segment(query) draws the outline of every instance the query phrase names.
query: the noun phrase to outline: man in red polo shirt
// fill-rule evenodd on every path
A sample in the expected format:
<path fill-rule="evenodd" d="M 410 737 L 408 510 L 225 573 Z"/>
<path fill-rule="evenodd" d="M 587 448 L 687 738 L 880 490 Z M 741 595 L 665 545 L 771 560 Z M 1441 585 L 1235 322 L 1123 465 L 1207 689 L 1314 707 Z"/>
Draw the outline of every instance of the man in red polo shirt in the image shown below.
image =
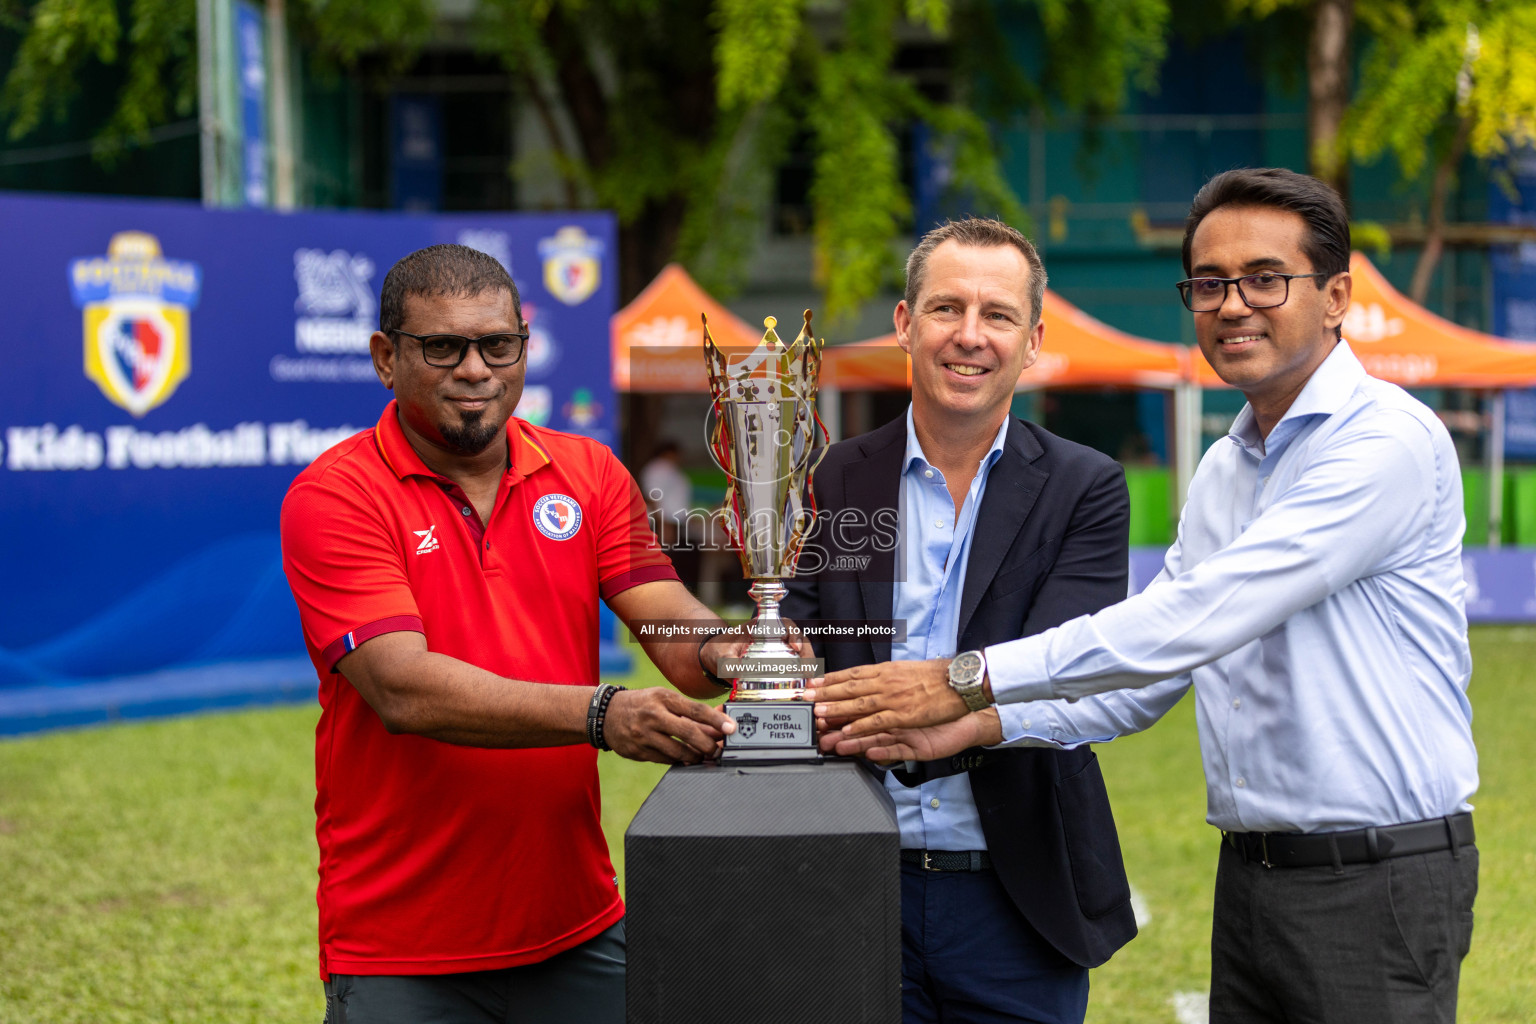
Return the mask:
<path fill-rule="evenodd" d="M 329 1020 L 351 1024 L 405 1021 L 620 1021 L 624 1010 L 623 908 L 600 823 L 596 747 L 641 760 L 694 764 L 734 727 L 723 713 L 665 688 L 630 690 L 598 684 L 598 598 L 623 619 L 719 621 L 684 589 L 651 532 L 636 485 L 605 445 L 512 418 L 524 384 L 526 327 L 514 283 L 495 259 L 464 246 L 440 245 L 411 253 L 387 274 L 371 353 L 380 381 L 396 394 L 375 428 L 332 447 L 294 480 L 281 512 L 284 564 L 318 674 L 322 712 L 316 735 L 320 956 Z M 727 636 L 707 644 L 647 642 L 646 652 L 675 687 L 696 698 L 722 693 L 704 668 L 735 649 Z"/>

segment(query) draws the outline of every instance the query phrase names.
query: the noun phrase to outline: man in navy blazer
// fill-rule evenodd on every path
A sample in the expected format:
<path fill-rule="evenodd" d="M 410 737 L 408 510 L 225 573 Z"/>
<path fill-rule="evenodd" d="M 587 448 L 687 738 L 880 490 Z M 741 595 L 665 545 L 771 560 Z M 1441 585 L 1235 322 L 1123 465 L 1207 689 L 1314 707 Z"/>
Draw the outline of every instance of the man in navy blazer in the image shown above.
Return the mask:
<path fill-rule="evenodd" d="M 1034 633 L 1122 600 L 1127 592 L 1129 503 L 1122 470 L 1114 460 L 1009 415 L 1015 385 L 1040 352 L 1045 271 L 1030 241 L 1000 221 L 968 219 L 941 226 L 925 236 L 908 261 L 906 294 L 894 312 L 898 341 L 912 359 L 912 403 L 904 418 L 832 446 L 813 476 L 813 490 L 821 514 L 782 609 L 788 618 L 905 622 L 904 640 L 813 640 L 829 671 L 894 660 L 943 658 Z M 1106 787 L 1089 743 L 1145 727 L 1175 703 L 1185 688 L 1174 684 L 1140 691 L 971 714 L 946 728 L 968 731 L 969 749 L 938 761 L 913 763 L 887 777 L 902 833 L 903 996 L 905 1022 L 1083 1021 L 1090 968 L 1103 963 L 1137 931 Z"/>

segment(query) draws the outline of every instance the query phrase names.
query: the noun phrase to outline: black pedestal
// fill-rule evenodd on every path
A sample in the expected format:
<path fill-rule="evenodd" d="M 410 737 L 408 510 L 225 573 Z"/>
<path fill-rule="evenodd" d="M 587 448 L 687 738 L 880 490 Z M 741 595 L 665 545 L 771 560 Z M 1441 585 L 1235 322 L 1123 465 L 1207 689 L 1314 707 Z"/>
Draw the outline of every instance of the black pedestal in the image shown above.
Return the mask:
<path fill-rule="evenodd" d="M 806 765 L 678 767 L 670 770 L 647 799 L 626 833 L 627 917 L 627 1013 L 629 1024 L 899 1024 L 901 1018 L 899 833 L 890 799 L 873 775 L 849 761 Z"/>

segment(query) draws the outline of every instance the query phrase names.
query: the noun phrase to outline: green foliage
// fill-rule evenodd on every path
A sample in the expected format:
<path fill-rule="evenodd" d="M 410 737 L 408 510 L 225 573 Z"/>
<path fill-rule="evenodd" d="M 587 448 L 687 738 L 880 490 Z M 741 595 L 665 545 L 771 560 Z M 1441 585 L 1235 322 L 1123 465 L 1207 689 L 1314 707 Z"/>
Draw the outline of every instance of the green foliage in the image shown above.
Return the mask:
<path fill-rule="evenodd" d="M 718 69 L 718 91 L 720 106 L 726 109 L 768 101 L 777 95 L 783 83 L 797 38 L 802 28 L 800 4 L 794 0 L 721 0 L 715 14 L 720 29 L 715 48 L 715 62 Z"/>
<path fill-rule="evenodd" d="M 134 141 L 144 139 L 152 128 L 175 117 L 189 117 L 197 107 L 196 33 L 184 31 L 190 17 L 195 25 L 195 0 L 133 0 L 130 24 L 126 33 L 130 55 L 125 67 L 126 77 L 114 111 L 98 139 L 97 157 L 108 162 Z"/>
<path fill-rule="evenodd" d="M 477 5 L 476 45 L 498 57 L 552 136 L 553 154 L 538 170 L 559 176 L 576 202 L 614 209 L 622 223 L 626 273 L 649 275 L 670 258 L 682 258 L 707 285 L 727 294 L 743 280 L 767 210 L 775 172 L 802 139 L 811 143 L 814 271 L 832 319 L 850 314 L 884 285 L 899 281 L 900 257 L 894 248 L 912 223 L 899 142 L 908 126 L 922 120 L 951 158 L 954 188 L 981 210 L 1024 224 L 1028 218 L 1006 180 L 978 96 L 1008 116 L 1046 102 L 1098 115 L 1121 107 L 1131 83 L 1148 87 L 1162 54 L 1167 0 L 485 0 Z M 196 0 L 128 0 L 126 24 L 119 20 L 120 0 L 39 0 L 28 13 L 22 47 L 0 94 L 15 139 L 69 108 L 81 68 L 89 61 L 124 65 L 125 78 L 113 115 L 99 135 L 98 155 L 105 158 L 174 116 L 186 116 L 196 107 Z M 344 67 L 366 56 L 387 74 L 406 68 L 432 33 L 437 6 L 429 0 L 289 0 L 294 35 L 310 50 Z M 954 39 L 952 94 L 925 93 L 894 69 L 897 39 L 921 33 L 938 42 L 961 26 L 983 26 L 996 10 L 1041 21 L 1043 67 L 1026 73 L 1012 66 L 1000 37 Z"/>
<path fill-rule="evenodd" d="M 1372 220 L 1351 221 L 1350 230 L 1353 247 L 1371 255 L 1378 261 L 1384 261 L 1390 258 L 1392 251 L 1391 235 L 1381 222 Z"/>
<path fill-rule="evenodd" d="M 1397 160 L 1406 181 L 1418 179 L 1436 148 L 1428 137 L 1438 128 L 1442 153 L 1459 126 L 1465 122 L 1468 151 L 1485 161 L 1536 140 L 1536 79 L 1530 75 L 1530 57 L 1536 50 L 1536 9 L 1521 0 L 1443 0 L 1409 9 L 1399 6 L 1392 20 L 1381 20 L 1362 70 L 1359 92 L 1344 122 L 1341 143 L 1355 160 L 1372 161 L 1390 152 Z"/>
<path fill-rule="evenodd" d="M 288 9 L 299 35 L 323 55 L 346 66 L 365 54 L 387 54 L 396 69 L 401 69 L 430 37 L 435 23 L 436 5 L 429 0 L 298 0 Z"/>
<path fill-rule="evenodd" d="M 1157 68 L 1166 52 L 1165 31 L 1169 15 L 1167 0 L 1035 0 L 1045 32 L 1047 60 L 1043 81 L 1068 109 L 1099 115 L 1115 112 L 1123 105 L 1130 83 L 1142 89 L 1155 89 Z"/>
<path fill-rule="evenodd" d="M 49 116 L 61 119 L 78 90 L 77 71 L 87 59 L 109 64 L 116 62 L 121 31 L 115 0 L 42 0 L 30 11 L 30 25 L 0 94 L 0 103 L 11 118 L 9 137 L 18 140 Z"/>
<path fill-rule="evenodd" d="M 897 257 L 891 245 L 911 210 L 899 177 L 900 165 L 895 136 L 890 129 L 899 114 L 888 73 L 893 50 L 894 8 L 883 0 L 851 0 L 846 9 L 842 48 L 821 53 L 816 76 L 815 102 L 808 114 L 815 144 L 814 176 L 811 192 L 814 213 L 815 273 L 825 292 L 827 311 L 834 323 L 875 293 L 892 270 Z"/>
<path fill-rule="evenodd" d="M 793 135 L 794 120 L 779 106 L 759 103 L 744 112 L 725 115 L 731 127 L 718 134 L 696 170 L 707 192 L 689 205 L 679 232 L 674 258 L 692 268 L 696 280 L 707 290 L 717 294 L 730 294 L 745 280 L 774 183 L 773 172 L 782 158 L 782 142 Z"/>

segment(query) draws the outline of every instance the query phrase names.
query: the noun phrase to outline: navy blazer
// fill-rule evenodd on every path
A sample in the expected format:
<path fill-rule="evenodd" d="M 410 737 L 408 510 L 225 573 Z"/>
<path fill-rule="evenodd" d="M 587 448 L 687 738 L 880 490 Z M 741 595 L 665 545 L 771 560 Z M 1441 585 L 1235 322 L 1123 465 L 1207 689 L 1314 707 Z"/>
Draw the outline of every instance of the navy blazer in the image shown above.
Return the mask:
<path fill-rule="evenodd" d="M 1023 421 L 1010 419 L 1003 455 L 991 471 L 976 520 L 962 596 L 956 650 L 966 651 L 1030 635 L 1122 600 L 1127 594 L 1129 501 L 1122 468 L 1110 458 Z M 944 761 L 923 763 L 908 784 L 966 771 L 996 873 L 1018 910 L 1065 957 L 1085 967 L 1099 966 L 1137 933 L 1129 889 L 1105 785 L 1095 755 L 1087 745 L 1071 750 L 974 748 Z M 905 416 L 874 431 L 833 445 L 813 475 L 813 492 L 823 517 L 809 539 L 800 565 L 812 569 L 790 581 L 782 613 L 790 619 L 891 620 L 895 556 L 880 539 L 893 537 L 906 437 Z M 890 660 L 890 640 L 816 641 L 828 671 Z"/>

